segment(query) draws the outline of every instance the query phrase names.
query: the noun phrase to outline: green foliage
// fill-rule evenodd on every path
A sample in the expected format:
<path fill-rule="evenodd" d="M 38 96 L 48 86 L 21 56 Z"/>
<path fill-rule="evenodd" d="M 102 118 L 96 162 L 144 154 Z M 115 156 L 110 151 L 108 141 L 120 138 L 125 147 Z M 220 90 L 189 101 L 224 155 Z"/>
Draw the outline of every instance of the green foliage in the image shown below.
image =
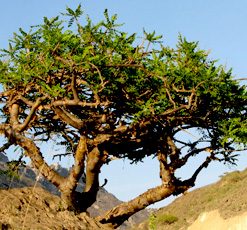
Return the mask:
<path fill-rule="evenodd" d="M 20 167 L 24 166 L 25 164 L 25 162 L 20 159 L 17 161 L 14 160 L 7 162 L 8 169 L 6 170 L 0 170 L 0 175 L 2 174 L 6 175 L 11 178 L 19 179 L 20 175 L 19 177 L 19 171 Z"/>
<path fill-rule="evenodd" d="M 33 26 L 28 32 L 21 29 L 13 37 L 9 44 L 9 48 L 1 51 L 0 68 L 0 82 L 1 86 L 0 101 L 2 105 L 0 109 L 1 122 L 0 133 L 6 137 L 9 141 L 0 149 L 4 150 L 10 145 L 22 146 L 37 168 L 42 169 L 43 157 L 38 147 L 41 142 L 51 141 L 66 151 L 58 156 L 72 154 L 76 157 L 75 165 L 70 174 L 75 180 L 66 181 L 67 186 L 76 186 L 76 182 L 81 174 L 86 170 L 86 181 L 93 184 L 88 197 L 96 195 L 98 174 L 102 165 L 109 162 L 112 158 L 127 158 L 135 163 L 140 162 L 147 156 L 157 157 L 160 164 L 160 174 L 163 185 L 155 188 L 153 194 L 136 198 L 145 200 L 137 204 L 134 198 L 128 205 L 134 205 L 131 209 L 137 211 L 165 196 L 181 194 L 194 185 L 198 174 L 213 161 L 235 164 L 237 155 L 235 151 L 247 149 L 247 112 L 246 107 L 247 95 L 246 88 L 233 78 L 232 72 L 208 57 L 208 52 L 200 49 L 197 42 L 190 42 L 180 35 L 176 47 L 167 47 L 162 45 L 161 36 L 143 31 L 143 39 L 140 45 L 136 34 L 128 34 L 121 30 L 121 25 L 117 21 L 117 15 L 110 16 L 106 9 L 104 13 L 104 19 L 95 24 L 88 16 L 85 16 L 80 4 L 75 10 L 68 8 L 66 13 L 50 19 L 45 17 L 41 25 Z M 201 165 L 197 166 L 191 176 L 186 181 L 176 177 L 176 172 L 192 158 L 197 156 L 202 152 L 204 159 Z M 150 216 L 150 228 L 155 229 L 158 224 L 172 224 L 178 220 L 176 216 L 166 214 L 160 217 Z M 119 215 L 106 214 L 117 224 L 130 216 L 131 211 L 120 208 Z M 54 184 L 61 188 L 65 182 L 60 182 L 59 177 L 53 176 L 54 172 L 45 167 L 43 175 L 49 177 Z M 86 168 L 84 168 L 84 157 L 78 157 L 81 150 L 84 154 L 88 153 Z M 93 199 L 89 198 L 82 210 L 87 209 Z M 167 192 L 160 191 L 167 184 Z"/>
<path fill-rule="evenodd" d="M 79 119 L 86 124 L 84 130 L 91 139 L 100 134 L 99 130 L 104 129 L 101 133 L 110 134 L 115 129 L 123 124 L 133 127 L 139 124 L 150 124 L 143 133 L 149 132 L 149 136 L 161 136 L 156 130 L 164 133 L 166 128 L 175 133 L 180 127 L 196 128 L 202 133 L 201 142 L 209 139 L 210 145 L 217 153 L 223 154 L 223 158 L 228 162 L 235 157 L 232 153 L 234 143 L 243 150 L 247 143 L 246 101 L 247 97 L 245 86 L 241 86 L 233 78 L 231 72 L 208 58 L 208 52 L 199 49 L 198 42 L 190 42 L 180 35 L 178 39 L 177 48 L 166 47 L 161 44 L 161 36 L 144 31 L 142 44 L 137 45 L 136 33 L 130 35 L 120 30 L 121 24 L 117 23 L 117 15 L 110 16 L 106 9 L 104 13 L 104 20 L 94 24 L 89 17 L 85 16 L 86 20 L 80 20 L 85 15 L 80 4 L 75 10 L 68 8 L 65 14 L 49 19 L 45 17 L 42 24 L 31 28 L 29 32 L 20 29 L 13 37 L 9 44 L 9 49 L 2 50 L 0 65 L 0 83 L 6 92 L 17 92 L 12 98 L 1 97 L 4 103 L 14 97 L 14 101 L 22 100 L 21 107 L 20 119 L 25 120 L 30 110 L 30 105 L 38 99 L 42 99 L 43 107 L 39 107 L 37 114 L 38 119 L 30 126 L 43 135 L 58 134 L 69 125 L 55 117 L 54 106 L 55 101 L 63 101 L 63 110 Z M 127 155 L 131 159 L 141 160 L 145 155 L 155 154 L 157 149 L 155 144 L 146 151 L 140 151 L 143 146 L 137 145 L 127 153 L 115 149 L 122 157 Z M 99 123 L 96 119 L 107 114 L 106 124 Z M 8 121 L 9 115 L 7 103 L 3 112 Z M 153 49 L 152 44 L 160 44 L 160 49 Z M 124 137 L 128 143 L 131 139 L 129 134 Z M 76 96 L 81 104 L 74 105 Z"/>
<path fill-rule="evenodd" d="M 162 226 L 163 225 L 169 225 L 175 223 L 177 220 L 178 222 L 178 217 L 177 217 L 173 215 L 168 213 L 163 213 L 165 214 L 161 214 L 157 216 L 155 214 L 151 214 L 149 217 L 149 229 L 152 230 L 156 230 L 158 225 Z"/>
<path fill-rule="evenodd" d="M 221 129 L 224 134 L 223 138 L 222 139 L 222 144 L 232 141 L 240 144 L 240 145 L 244 142 L 242 141 L 247 139 L 247 120 L 243 117 L 239 117 L 237 118 L 233 118 L 229 120 L 224 120 L 221 124 Z"/>
<path fill-rule="evenodd" d="M 6 170 L 1 170 L 0 168 L 0 175 L 5 175 L 9 177 L 10 178 L 12 178 L 19 179 L 20 177 L 18 173 L 19 172 L 14 171 L 10 169 Z"/>
<path fill-rule="evenodd" d="M 157 222 L 160 224 L 172 224 L 176 222 L 177 220 L 178 222 L 178 217 L 175 216 L 170 214 L 164 214 L 159 216 L 158 215 Z"/>
<path fill-rule="evenodd" d="M 152 213 L 149 217 L 149 224 L 148 225 L 150 230 L 156 230 L 157 229 L 156 216 L 153 214 Z"/>

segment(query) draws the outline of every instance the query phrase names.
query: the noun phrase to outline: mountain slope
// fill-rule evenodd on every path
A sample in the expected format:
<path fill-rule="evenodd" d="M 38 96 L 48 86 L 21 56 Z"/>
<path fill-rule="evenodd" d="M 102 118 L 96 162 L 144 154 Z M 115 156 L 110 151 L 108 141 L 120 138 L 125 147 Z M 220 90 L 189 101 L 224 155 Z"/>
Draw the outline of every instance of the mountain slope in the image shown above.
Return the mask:
<path fill-rule="evenodd" d="M 220 216 L 224 219 L 228 219 L 235 216 L 240 215 L 247 211 L 247 169 L 241 172 L 238 171 L 226 174 L 216 183 L 197 189 L 179 197 L 173 202 L 169 205 L 165 207 L 160 209 L 149 217 L 149 221 L 147 221 L 139 226 L 139 229 L 159 229 L 175 230 L 180 229 L 185 229 L 193 223 L 198 217 L 202 213 L 209 212 L 213 210 L 218 210 Z"/>
<path fill-rule="evenodd" d="M 30 187 L 30 192 L 32 188 L 42 188 L 48 191 L 54 195 L 60 196 L 60 194 L 56 187 L 41 176 L 39 174 L 36 170 L 29 166 L 22 166 L 18 168 L 18 173 L 13 173 L 10 169 L 12 163 L 8 162 L 8 158 L 4 154 L 0 153 L 0 189 L 4 189 L 10 191 L 14 188 L 19 188 L 20 193 L 16 192 L 17 195 L 22 194 L 23 188 Z M 101 187 L 97 195 L 97 199 L 95 203 L 87 210 L 92 218 L 99 215 L 121 203 L 113 194 L 109 193 L 103 188 Z M 118 229 L 124 229 L 131 228 L 132 226 L 141 222 L 148 218 L 149 213 L 146 210 L 142 210 L 134 215 L 127 221 L 122 224 Z M 68 170 L 58 165 L 54 165 L 54 169 L 58 171 L 62 176 L 68 176 Z M 77 191 L 82 191 L 84 186 L 83 180 L 81 179 L 77 187 Z M 12 190 L 17 192 L 18 190 Z M 0 207 L 2 208 L 3 203 Z"/>
<path fill-rule="evenodd" d="M 2 189 L 0 192 L 1 207 L 0 214 L 0 229 L 48 229 L 72 229 L 85 230 L 108 229 L 107 227 L 97 223 L 94 219 L 90 218 L 87 214 L 83 213 L 79 215 L 75 215 L 71 212 L 60 210 L 60 201 L 59 197 L 51 194 L 43 189 L 39 187 L 26 187 L 24 188 L 14 188 L 7 190 Z"/>

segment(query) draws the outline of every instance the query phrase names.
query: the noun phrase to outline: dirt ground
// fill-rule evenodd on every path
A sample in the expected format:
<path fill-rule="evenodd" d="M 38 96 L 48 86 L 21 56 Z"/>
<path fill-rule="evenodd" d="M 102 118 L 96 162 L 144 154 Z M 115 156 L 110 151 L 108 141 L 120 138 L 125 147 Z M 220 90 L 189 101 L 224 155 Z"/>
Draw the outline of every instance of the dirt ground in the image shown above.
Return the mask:
<path fill-rule="evenodd" d="M 40 230 L 63 229 L 93 230 L 100 229 L 109 229 L 101 225 L 84 213 L 79 215 L 75 215 L 70 212 L 61 210 L 61 205 L 59 197 L 52 195 L 48 192 L 41 188 L 35 187 L 37 188 L 30 187 L 28 188 L 15 188 L 7 190 L 3 189 L 0 190 L 0 229 L 21 229 L 25 230 L 30 229 Z"/>
<path fill-rule="evenodd" d="M 188 229 L 189 230 L 209 230 L 207 229 L 214 230 L 246 230 L 247 228 L 247 212 L 244 213 L 240 215 L 226 219 L 223 219 L 220 215 L 219 211 L 218 210 L 214 210 L 214 211 L 202 213 L 198 218 Z"/>

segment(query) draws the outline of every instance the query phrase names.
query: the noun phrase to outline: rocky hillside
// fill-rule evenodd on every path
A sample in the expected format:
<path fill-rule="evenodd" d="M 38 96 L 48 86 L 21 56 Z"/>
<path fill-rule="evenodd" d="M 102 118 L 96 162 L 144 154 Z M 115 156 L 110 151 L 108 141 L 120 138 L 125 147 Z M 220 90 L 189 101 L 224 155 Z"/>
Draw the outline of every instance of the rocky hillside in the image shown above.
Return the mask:
<path fill-rule="evenodd" d="M 27 187 L 23 188 L 15 188 L 7 190 L 0 190 L 1 209 L 0 214 L 0 229 L 26 229 L 24 230 L 33 229 L 59 229 L 57 230 L 66 229 L 91 230 L 101 229 L 106 230 L 108 228 L 98 223 L 93 219 L 84 213 L 80 215 L 75 215 L 71 212 L 65 211 L 60 210 L 60 200 L 58 196 L 53 195 L 45 190 L 39 187 Z"/>
<path fill-rule="evenodd" d="M 200 188 L 181 196 L 169 205 L 154 212 L 147 221 L 139 225 L 137 229 L 147 229 L 156 230 L 162 229 L 171 230 L 186 229 L 190 226 L 190 230 L 205 229 L 229 229 L 229 225 L 233 229 L 247 229 L 246 218 L 247 220 L 247 169 L 241 172 L 238 171 L 226 174 L 216 183 Z M 210 226 L 210 223 L 214 228 L 205 228 L 205 225 Z"/>
<path fill-rule="evenodd" d="M 52 193 L 51 198 L 56 203 L 58 203 L 59 197 L 59 191 L 52 184 L 47 181 L 36 172 L 32 167 L 28 166 L 22 166 L 18 168 L 18 172 L 13 172 L 11 168 L 15 167 L 15 162 L 8 162 L 8 158 L 4 154 L 0 153 L 0 188 L 3 188 L 0 191 L 2 196 L 7 197 L 7 202 L 10 198 L 5 194 L 10 194 L 10 197 L 17 196 L 18 202 L 15 201 L 16 204 L 21 202 L 19 196 L 24 196 L 23 200 L 28 200 L 28 196 L 33 193 L 30 191 L 34 191 L 34 197 L 37 196 L 37 199 L 32 200 L 31 206 L 35 208 L 35 212 L 39 213 L 38 208 L 33 202 L 46 203 L 46 198 L 49 193 L 45 192 L 41 192 L 42 188 Z M 94 217 L 104 212 L 121 203 L 113 194 L 107 192 L 104 188 L 100 188 L 97 198 L 97 200 L 89 210 L 88 209 L 90 216 Z M 130 228 L 139 223 L 147 219 L 149 215 L 148 211 L 144 210 L 133 216 L 118 229 L 126 229 Z M 68 170 L 58 165 L 54 165 L 54 167 L 61 175 L 65 176 L 68 174 Z M 81 179 L 77 189 L 79 192 L 83 189 L 84 184 Z M 54 213 L 58 207 L 54 209 L 50 210 L 49 207 L 43 207 L 46 211 Z M 12 213 L 8 210 L 11 209 L 9 206 L 5 207 L 6 213 Z M 12 218 L 18 219 L 20 217 L 18 215 Z M 2 201 L 1 206 L 2 211 L 4 203 Z M 45 196 L 38 197 L 38 194 L 42 194 Z M 26 201 L 23 203 L 24 207 L 27 203 Z M 21 206 L 20 210 L 26 209 Z M 12 209 L 16 209 L 15 205 Z M 40 190 L 37 192 L 36 188 Z M 61 218 L 56 216 L 57 219 Z M 18 209 L 16 212 L 19 213 Z M 80 229 L 85 229 L 83 228 L 77 228 Z M 0 201 L 2 199 L 0 196 Z M 75 221 L 76 223 L 76 216 Z"/>

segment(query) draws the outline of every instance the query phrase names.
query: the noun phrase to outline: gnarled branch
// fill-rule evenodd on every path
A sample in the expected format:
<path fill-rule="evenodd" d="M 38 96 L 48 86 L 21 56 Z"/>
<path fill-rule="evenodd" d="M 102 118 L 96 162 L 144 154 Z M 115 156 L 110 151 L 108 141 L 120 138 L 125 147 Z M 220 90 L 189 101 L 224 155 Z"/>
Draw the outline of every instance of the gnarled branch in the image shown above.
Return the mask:
<path fill-rule="evenodd" d="M 33 104 L 29 114 L 28 115 L 24 122 L 24 123 L 19 126 L 19 130 L 20 132 L 26 129 L 33 118 L 37 109 L 40 105 L 42 101 L 43 100 L 46 98 L 38 98 L 36 102 Z"/>
<path fill-rule="evenodd" d="M 164 199 L 172 195 L 175 190 L 175 186 L 171 185 L 168 186 L 164 184 L 148 190 L 142 194 L 132 200 L 131 201 L 122 203 L 111 210 L 102 215 L 98 217 L 97 216 L 97 220 L 104 224 L 109 224 L 116 228 L 119 226 L 132 215 L 141 210 L 142 210 L 148 206 Z"/>
<path fill-rule="evenodd" d="M 84 122 L 75 116 L 63 109 L 59 107 L 54 107 L 54 109 L 59 118 L 61 118 L 61 120 L 75 128 L 80 130 L 84 126 Z"/>

